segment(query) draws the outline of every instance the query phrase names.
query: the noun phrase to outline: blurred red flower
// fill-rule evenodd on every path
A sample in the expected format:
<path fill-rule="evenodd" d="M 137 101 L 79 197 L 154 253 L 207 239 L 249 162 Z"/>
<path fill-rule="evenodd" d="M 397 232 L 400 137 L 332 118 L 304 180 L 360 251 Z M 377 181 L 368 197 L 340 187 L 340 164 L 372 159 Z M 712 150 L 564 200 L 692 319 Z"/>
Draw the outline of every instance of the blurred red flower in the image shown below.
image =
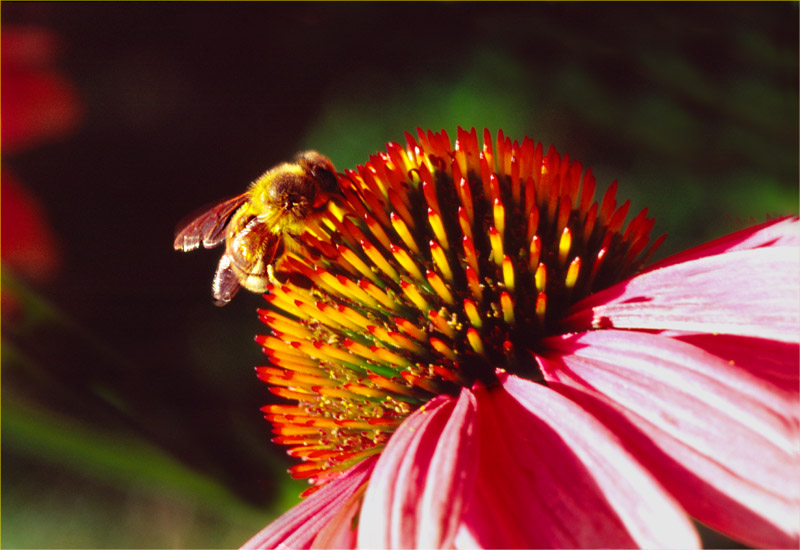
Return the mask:
<path fill-rule="evenodd" d="M 2 46 L 0 53 L 0 68 L 2 79 L 2 126 L 0 133 L 4 155 L 26 149 L 45 141 L 61 137 L 72 131 L 81 119 L 83 110 L 75 87 L 55 69 L 54 65 L 59 48 L 58 40 L 49 30 L 36 27 L 4 27 L 0 39 Z"/>
<path fill-rule="evenodd" d="M 44 209 L 33 193 L 26 189 L 7 166 L 8 156 L 31 148 L 44 141 L 60 138 L 73 130 L 81 119 L 83 108 L 75 88 L 53 67 L 59 48 L 57 37 L 44 28 L 4 26 L 0 39 L 2 43 L 0 67 L 2 83 L 1 111 L 2 123 L 0 135 L 3 158 L 1 179 L 2 257 L 3 267 L 35 281 L 41 282 L 52 278 L 61 264 L 57 241 L 46 219 Z M 3 312 L 7 313 L 14 308 L 13 298 L 3 291 Z"/>

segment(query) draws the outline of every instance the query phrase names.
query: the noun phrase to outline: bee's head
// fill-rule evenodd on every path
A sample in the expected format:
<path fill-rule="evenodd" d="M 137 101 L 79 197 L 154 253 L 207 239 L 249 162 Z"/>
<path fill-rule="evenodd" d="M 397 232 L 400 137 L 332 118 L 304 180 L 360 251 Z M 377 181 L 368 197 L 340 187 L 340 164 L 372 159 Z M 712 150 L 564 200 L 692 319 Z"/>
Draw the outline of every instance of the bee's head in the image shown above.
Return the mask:
<path fill-rule="evenodd" d="M 331 196 L 340 196 L 341 192 L 338 182 L 335 169 L 329 158 L 315 151 L 311 150 L 301 152 L 296 155 L 295 160 L 310 176 L 315 183 L 317 188 L 320 192 L 315 203 L 322 203 L 314 205 L 315 209 L 324 205 Z"/>

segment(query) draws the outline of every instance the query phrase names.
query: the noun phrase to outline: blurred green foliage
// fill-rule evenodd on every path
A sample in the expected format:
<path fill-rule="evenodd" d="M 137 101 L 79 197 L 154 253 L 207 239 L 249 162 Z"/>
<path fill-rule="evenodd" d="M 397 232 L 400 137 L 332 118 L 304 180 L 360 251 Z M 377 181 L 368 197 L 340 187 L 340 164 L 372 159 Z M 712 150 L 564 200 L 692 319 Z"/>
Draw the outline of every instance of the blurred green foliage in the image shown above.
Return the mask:
<path fill-rule="evenodd" d="M 256 410 L 272 398 L 251 370 L 263 360 L 251 338 L 261 329 L 253 311 L 263 303 L 255 296 L 241 296 L 224 309 L 211 308 L 208 290 L 218 252 L 180 256 L 171 250 L 171 231 L 184 214 L 203 203 L 236 193 L 263 169 L 305 147 L 328 153 L 339 169 L 352 168 L 417 126 L 455 133 L 456 126 L 500 129 L 516 140 L 528 135 L 593 168 L 601 190 L 614 179 L 620 180 L 619 198 L 631 198 L 634 210 L 646 207 L 657 219 L 655 232 L 670 234 L 661 256 L 737 229 L 751 219 L 798 213 L 798 39 L 796 3 L 663 3 L 163 4 L 3 3 L 3 25 L 41 25 L 57 34 L 63 47 L 59 64 L 84 96 L 87 120 L 73 135 L 22 154 L 2 157 L 41 199 L 64 246 L 65 266 L 56 283 L 35 287 L 4 271 L 3 291 L 17 295 L 22 310 L 3 318 L 2 375 L 2 546 L 7 547 L 237 547 L 294 501 L 304 484 L 288 480 L 283 450 L 269 444 L 269 428 Z M 709 544 L 732 545 L 711 537 Z"/>

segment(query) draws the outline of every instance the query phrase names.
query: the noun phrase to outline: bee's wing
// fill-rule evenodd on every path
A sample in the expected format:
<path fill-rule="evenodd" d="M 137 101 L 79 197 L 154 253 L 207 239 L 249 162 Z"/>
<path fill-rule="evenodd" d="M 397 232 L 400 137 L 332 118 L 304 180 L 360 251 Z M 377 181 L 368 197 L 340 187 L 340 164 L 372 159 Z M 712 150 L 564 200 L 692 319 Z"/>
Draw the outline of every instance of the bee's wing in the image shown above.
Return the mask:
<path fill-rule="evenodd" d="M 211 248 L 219 244 L 225 237 L 225 232 L 229 219 L 239 207 L 247 201 L 248 193 L 240 195 L 219 203 L 197 215 L 191 216 L 188 222 L 180 224 L 174 242 L 174 249 L 182 251 L 190 251 L 196 249 L 202 243 L 205 248 Z"/>
<path fill-rule="evenodd" d="M 216 306 L 223 306 L 230 302 L 236 294 L 241 286 L 238 278 L 231 268 L 232 258 L 225 253 L 220 260 L 214 279 L 212 287 L 213 294 Z"/>

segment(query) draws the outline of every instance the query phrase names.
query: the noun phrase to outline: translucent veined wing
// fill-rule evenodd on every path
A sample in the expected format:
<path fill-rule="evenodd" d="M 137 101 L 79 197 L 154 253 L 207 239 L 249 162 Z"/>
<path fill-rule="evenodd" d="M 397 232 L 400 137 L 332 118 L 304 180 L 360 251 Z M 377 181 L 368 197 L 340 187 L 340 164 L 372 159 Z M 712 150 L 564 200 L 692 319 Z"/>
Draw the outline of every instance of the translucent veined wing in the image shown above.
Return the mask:
<path fill-rule="evenodd" d="M 235 211 L 248 200 L 248 192 L 216 204 L 199 215 L 190 216 L 188 223 L 179 225 L 180 229 L 176 233 L 174 248 L 181 251 L 190 251 L 196 249 L 202 243 L 205 248 L 211 248 L 216 246 L 224 240 L 228 222 Z"/>

